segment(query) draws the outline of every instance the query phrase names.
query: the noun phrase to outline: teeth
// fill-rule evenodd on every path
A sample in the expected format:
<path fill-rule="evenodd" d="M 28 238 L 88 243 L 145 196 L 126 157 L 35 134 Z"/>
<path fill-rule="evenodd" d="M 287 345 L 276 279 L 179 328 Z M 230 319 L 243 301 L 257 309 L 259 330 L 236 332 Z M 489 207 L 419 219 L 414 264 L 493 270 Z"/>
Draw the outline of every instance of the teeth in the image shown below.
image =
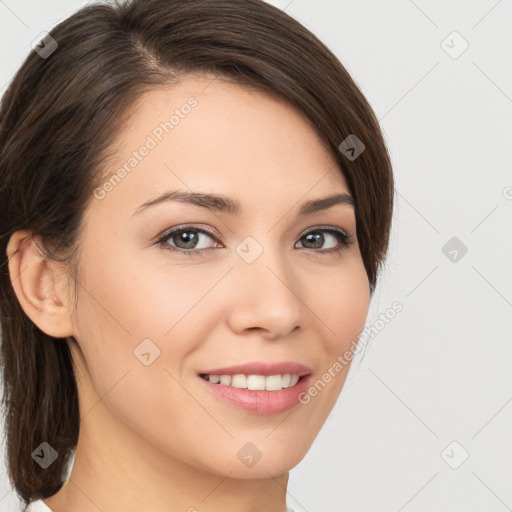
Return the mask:
<path fill-rule="evenodd" d="M 252 390 L 264 390 L 265 388 L 265 383 L 266 379 L 265 376 L 259 375 L 249 375 L 247 378 L 247 389 Z"/>
<path fill-rule="evenodd" d="M 247 378 L 245 375 L 241 374 L 236 374 L 238 375 L 233 375 L 231 379 L 231 386 L 237 388 L 247 388 Z"/>
<path fill-rule="evenodd" d="M 229 375 L 204 375 L 203 378 L 204 378 L 212 383 L 231 386 L 237 388 L 243 388 L 251 390 L 265 390 L 272 391 L 281 390 L 295 385 L 298 381 L 300 377 L 298 375 L 286 373 L 288 374 L 278 374 L 269 376 L 257 375 L 247 375 L 243 374 Z"/>
<path fill-rule="evenodd" d="M 282 384 L 283 388 L 291 387 L 290 386 L 291 382 L 291 378 L 292 378 L 291 374 L 284 374 L 282 377 Z"/>
<path fill-rule="evenodd" d="M 221 375 L 220 378 L 220 384 L 225 385 L 230 385 L 231 383 L 231 376 L 229 375 Z"/>

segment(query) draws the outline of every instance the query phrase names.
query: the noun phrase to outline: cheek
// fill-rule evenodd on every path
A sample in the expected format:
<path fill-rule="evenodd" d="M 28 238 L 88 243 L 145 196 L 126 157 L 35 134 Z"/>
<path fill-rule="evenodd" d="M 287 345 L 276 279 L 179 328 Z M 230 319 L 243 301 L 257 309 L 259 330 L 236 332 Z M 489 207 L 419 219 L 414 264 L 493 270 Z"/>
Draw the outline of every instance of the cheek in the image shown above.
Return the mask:
<path fill-rule="evenodd" d="M 88 278 L 88 291 L 79 296 L 78 339 L 85 361 L 85 378 L 81 386 L 81 406 L 84 413 L 93 410 L 97 418 L 104 418 L 105 411 L 119 419 L 119 423 L 153 438 L 154 443 L 170 443 L 173 452 L 179 453 L 181 446 L 172 444 L 173 439 L 185 439 L 190 428 L 189 421 L 196 420 L 199 425 L 204 424 L 205 419 L 200 413 L 195 402 L 177 381 L 182 381 L 181 365 L 191 347 L 183 330 L 185 323 L 180 323 L 164 336 L 186 313 L 188 300 L 184 299 L 176 288 L 168 288 L 163 281 L 153 282 L 145 277 L 143 271 L 132 275 L 133 280 L 123 282 L 119 275 L 130 275 L 126 268 L 119 265 L 115 274 L 105 267 Z M 171 424 L 176 431 L 168 441 Z M 183 422 L 183 411 L 189 411 Z M 200 428 L 194 435 L 201 436 Z M 144 353 L 150 353 L 145 360 Z"/>
<path fill-rule="evenodd" d="M 187 268 L 183 265 L 164 265 L 161 258 L 137 259 L 134 255 L 118 251 L 114 258 L 104 256 L 112 253 L 104 248 L 103 254 L 88 255 L 87 264 L 88 268 L 84 276 L 80 314 L 84 321 L 102 325 L 104 329 L 125 337 L 129 336 L 133 342 L 147 338 L 161 338 L 189 312 L 211 285 L 212 277 L 206 280 L 202 280 L 193 266 Z"/>
<path fill-rule="evenodd" d="M 151 258 L 142 262 L 122 253 L 116 254 L 115 262 L 105 258 L 98 252 L 86 260 L 88 265 L 79 294 L 78 319 L 78 337 L 97 391 L 102 394 L 129 370 L 147 369 L 139 378 L 147 380 L 150 389 L 158 389 L 160 380 L 170 378 L 165 372 L 165 367 L 180 379 L 187 354 L 209 335 L 219 321 L 222 303 L 218 300 L 212 302 L 213 294 L 207 293 L 224 274 L 225 270 L 213 271 L 205 266 L 170 264 L 159 258 Z M 143 361 L 144 357 L 152 363 L 145 366 Z M 108 252 L 104 245 L 103 256 Z M 159 369 L 158 377 L 153 368 Z"/>
<path fill-rule="evenodd" d="M 311 285 L 309 298 L 312 310 L 317 314 L 319 327 L 322 331 L 327 350 L 331 358 L 336 357 L 343 352 L 350 346 L 352 341 L 356 341 L 364 327 L 368 312 L 370 298 L 368 278 L 361 258 L 354 258 L 342 264 L 338 271 L 332 269 L 325 280 L 315 279 L 311 281 Z"/>
<path fill-rule="evenodd" d="M 184 318 L 192 325 L 200 325 L 202 337 L 196 331 L 187 333 L 187 324 L 182 320 L 165 338 L 162 334 L 171 328 L 191 308 L 181 303 L 175 306 L 167 301 L 158 301 L 154 304 L 160 308 L 149 308 L 143 315 L 139 301 L 143 301 L 143 293 L 135 301 L 139 309 L 126 319 L 127 325 L 134 325 L 139 322 L 151 327 L 132 329 L 129 334 L 94 300 L 87 296 L 80 303 L 84 328 L 81 333 L 81 344 L 87 367 L 87 375 L 81 387 L 81 409 L 90 421 L 102 424 L 105 429 L 116 428 L 115 436 L 120 439 L 126 434 L 126 442 L 130 442 L 132 433 L 137 432 L 155 448 L 155 452 L 147 451 L 143 456 L 148 460 L 155 453 L 165 453 L 200 466 L 204 463 L 205 453 L 210 454 L 210 469 L 216 466 L 215 456 L 226 459 L 225 446 L 220 441 L 214 450 L 205 428 L 222 438 L 213 419 L 198 403 L 184 384 L 182 369 L 188 353 L 195 347 L 195 339 L 206 339 L 208 326 L 203 325 L 195 308 Z M 134 350 L 145 337 L 153 340 L 159 351 L 159 355 L 151 364 L 146 365 L 134 355 Z M 110 299 L 117 304 L 111 311 L 123 319 L 121 303 L 127 306 L 129 299 L 123 294 L 109 294 L 103 291 L 102 298 L 106 304 Z M 161 298 L 159 290 L 167 288 L 160 282 L 161 286 L 148 290 Z M 164 320 L 160 325 L 151 325 L 151 320 L 158 323 L 163 316 Z M 177 292 L 164 294 L 167 298 Z M 149 345 L 147 351 L 152 352 L 153 348 Z M 237 453 L 234 446 L 230 453 Z M 112 418 L 118 419 L 114 425 Z"/>

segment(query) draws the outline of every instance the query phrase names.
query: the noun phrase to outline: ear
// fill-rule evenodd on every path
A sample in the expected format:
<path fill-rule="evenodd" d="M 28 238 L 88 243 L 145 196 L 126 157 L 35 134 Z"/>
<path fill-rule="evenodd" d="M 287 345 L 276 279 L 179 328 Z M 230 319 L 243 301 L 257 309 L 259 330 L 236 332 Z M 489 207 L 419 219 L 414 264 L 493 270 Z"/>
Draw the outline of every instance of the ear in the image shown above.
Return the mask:
<path fill-rule="evenodd" d="M 57 278 L 57 264 L 47 259 L 38 247 L 43 247 L 39 238 L 37 242 L 32 233 L 26 230 L 19 230 L 12 234 L 7 246 L 8 266 L 12 286 L 23 310 L 36 326 L 48 335 L 59 338 L 63 338 L 74 335 L 71 312 L 66 303 L 67 299 L 66 288 L 67 278 L 64 285 Z"/>

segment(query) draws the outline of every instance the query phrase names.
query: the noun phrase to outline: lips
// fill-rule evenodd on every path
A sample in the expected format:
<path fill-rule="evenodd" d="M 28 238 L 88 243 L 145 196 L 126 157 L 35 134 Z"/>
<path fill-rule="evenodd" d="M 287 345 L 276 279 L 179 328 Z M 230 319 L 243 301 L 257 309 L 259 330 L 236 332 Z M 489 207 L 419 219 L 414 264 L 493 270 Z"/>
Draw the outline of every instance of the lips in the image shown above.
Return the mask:
<path fill-rule="evenodd" d="M 268 376 L 280 374 L 295 374 L 301 377 L 312 373 L 312 369 L 305 365 L 297 362 L 289 361 L 282 362 L 269 363 L 263 362 L 254 362 L 226 367 L 222 367 L 206 369 L 199 372 L 199 375 L 234 375 L 238 374 L 253 375 L 259 375 Z"/>
<path fill-rule="evenodd" d="M 203 370 L 198 374 L 199 380 L 206 390 L 222 401 L 251 413 L 261 415 L 269 415 L 281 413 L 298 406 L 300 402 L 299 398 L 306 390 L 312 377 L 312 370 L 306 365 L 292 361 L 274 362 L 255 362 L 224 367 L 211 368 Z"/>
<path fill-rule="evenodd" d="M 198 381 L 205 390 L 219 400 L 230 405 L 249 413 L 265 416 L 279 414 L 297 407 L 301 404 L 300 398 L 306 391 L 313 377 L 310 373 L 300 378 L 295 385 L 279 390 L 253 390 L 233 387 L 229 385 L 224 385 L 217 383 L 213 383 L 203 378 L 198 377 Z"/>

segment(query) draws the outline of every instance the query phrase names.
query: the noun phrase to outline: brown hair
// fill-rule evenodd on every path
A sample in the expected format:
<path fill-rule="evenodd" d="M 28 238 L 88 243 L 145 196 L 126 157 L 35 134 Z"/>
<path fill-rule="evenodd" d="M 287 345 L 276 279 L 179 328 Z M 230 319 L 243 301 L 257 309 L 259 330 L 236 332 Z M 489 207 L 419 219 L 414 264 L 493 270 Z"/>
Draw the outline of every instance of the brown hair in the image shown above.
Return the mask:
<path fill-rule="evenodd" d="M 46 335 L 26 316 L 14 293 L 7 266 L 6 245 L 14 231 L 25 229 L 41 238 L 46 256 L 69 264 L 69 274 L 76 278 L 76 257 L 83 214 L 101 180 L 100 172 L 116 135 L 122 131 L 121 116 L 144 91 L 173 83 L 188 73 L 209 73 L 281 98 L 304 114 L 341 167 L 355 201 L 357 236 L 372 295 L 387 251 L 392 215 L 394 190 L 391 162 L 374 112 L 344 67 L 323 43 L 296 20 L 262 0 L 120 0 L 113 4 L 88 4 L 49 32 L 59 47 L 45 59 L 33 50 L 19 69 L 0 102 L 0 286 L 2 343 L 1 352 L 3 375 L 7 464 L 11 485 L 25 502 L 52 496 L 62 485 L 65 472 L 77 443 L 80 423 L 77 386 L 70 352 L 66 341 Z M 58 458 L 45 470 L 32 457 L 32 452 L 45 440 L 58 452 Z M 348 159 L 337 147 L 352 133 L 366 146 L 356 159 Z"/>

